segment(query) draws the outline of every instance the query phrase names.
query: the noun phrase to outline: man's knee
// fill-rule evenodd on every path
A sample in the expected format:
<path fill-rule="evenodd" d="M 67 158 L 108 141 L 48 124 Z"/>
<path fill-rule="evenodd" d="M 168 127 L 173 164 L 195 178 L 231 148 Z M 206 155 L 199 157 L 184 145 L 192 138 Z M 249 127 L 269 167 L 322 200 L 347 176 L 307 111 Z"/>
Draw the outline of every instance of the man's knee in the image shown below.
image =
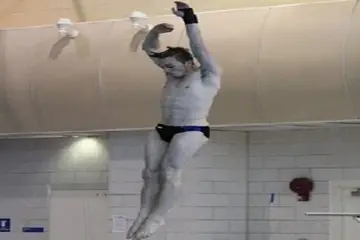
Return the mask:
<path fill-rule="evenodd" d="M 179 186 L 181 185 L 182 171 L 181 169 L 177 169 L 172 167 L 169 167 L 162 169 L 161 175 L 164 180 L 171 183 L 175 186 Z"/>
<path fill-rule="evenodd" d="M 148 180 L 158 179 L 159 175 L 159 171 L 155 170 L 147 169 L 149 168 L 144 168 L 142 172 L 142 176 L 143 180 L 147 181 Z"/>

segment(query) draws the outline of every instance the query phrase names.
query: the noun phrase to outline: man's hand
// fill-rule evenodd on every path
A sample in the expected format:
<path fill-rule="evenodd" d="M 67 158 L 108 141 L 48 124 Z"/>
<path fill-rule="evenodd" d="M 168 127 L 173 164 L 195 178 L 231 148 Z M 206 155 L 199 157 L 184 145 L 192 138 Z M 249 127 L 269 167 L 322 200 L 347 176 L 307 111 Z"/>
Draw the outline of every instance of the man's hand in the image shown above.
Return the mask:
<path fill-rule="evenodd" d="M 155 31 L 160 34 L 165 33 L 172 32 L 174 30 L 174 26 L 171 24 L 166 23 L 162 23 L 157 25 L 152 28 L 152 31 Z"/>
<path fill-rule="evenodd" d="M 172 9 L 173 14 L 179 17 L 184 17 L 184 14 L 182 10 L 191 8 L 188 4 L 180 1 L 176 1 L 174 2 L 176 6 L 176 7 Z"/>

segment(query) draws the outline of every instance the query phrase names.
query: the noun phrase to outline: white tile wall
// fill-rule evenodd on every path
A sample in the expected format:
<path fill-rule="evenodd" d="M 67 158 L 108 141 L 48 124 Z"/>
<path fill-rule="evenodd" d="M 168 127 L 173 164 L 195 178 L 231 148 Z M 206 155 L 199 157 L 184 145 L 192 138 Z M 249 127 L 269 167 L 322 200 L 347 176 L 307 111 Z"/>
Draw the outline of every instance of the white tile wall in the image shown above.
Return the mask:
<path fill-rule="evenodd" d="M 349 128 L 345 129 L 329 129 L 264 132 L 254 132 L 250 134 L 249 141 L 249 206 L 249 240 L 294 240 L 302 238 L 320 240 L 329 238 L 329 221 L 323 217 L 308 217 L 304 215 L 304 211 L 329 211 L 329 181 L 336 180 L 347 180 L 360 179 L 360 128 Z M 315 182 L 315 188 L 310 202 L 297 202 L 295 196 L 289 189 L 288 184 L 291 179 L 302 176 L 311 177 Z M 270 203 L 270 193 L 275 193 L 275 203 Z"/>
<path fill-rule="evenodd" d="M 166 225 L 150 239 L 195 240 L 245 240 L 246 232 L 246 190 L 247 186 L 246 145 L 246 135 L 242 133 L 220 132 L 213 131 L 210 142 L 205 146 L 195 158 L 188 162 L 184 174 L 182 195 L 176 207 L 169 213 Z M 144 145 L 146 138 L 146 134 L 137 133 L 137 138 L 132 137 L 130 142 L 122 142 L 121 147 L 115 142 L 110 142 L 110 157 L 111 155 L 109 182 L 110 193 L 111 213 L 124 215 L 130 219 L 129 225 L 137 213 L 139 204 L 139 193 L 142 184 L 140 174 L 143 167 L 143 151 L 138 148 Z M 112 234 L 111 239 L 118 239 L 124 236 L 120 234 Z M 126 154 L 118 155 L 120 151 L 126 149 Z M 117 138 L 123 138 L 120 133 Z"/>
<path fill-rule="evenodd" d="M 106 149 L 101 149 L 102 154 L 96 156 L 96 160 L 93 156 L 80 151 L 69 151 L 69 147 L 73 146 L 74 141 L 71 139 L 39 139 L 35 140 L 0 140 L 0 218 L 11 218 L 12 222 L 12 233 L 0 233 L 0 240 L 44 240 L 48 239 L 48 233 L 22 233 L 22 226 L 44 227 L 47 232 L 49 211 L 48 206 L 48 189 L 47 185 L 52 185 L 72 187 L 76 184 L 77 188 L 83 186 L 90 187 L 101 184 L 107 185 L 107 164 Z"/>
<path fill-rule="evenodd" d="M 295 240 L 302 238 L 313 240 L 328 239 L 328 220 L 321 217 L 304 217 L 304 211 L 329 211 L 329 180 L 349 180 L 360 179 L 360 128 L 351 129 L 259 132 L 249 134 L 229 132 L 213 132 L 211 140 L 192 161 L 188 162 L 184 175 L 183 194 L 177 205 L 169 214 L 166 225 L 151 239 L 164 240 L 279 240 Z M 110 214 L 124 215 L 132 220 L 136 215 L 139 204 L 139 194 L 142 184 L 140 174 L 143 164 L 143 147 L 146 137 L 146 133 L 136 132 L 129 132 L 113 135 L 107 142 L 110 162 L 77 161 L 82 156 L 65 154 L 63 150 L 67 149 L 69 142 L 64 140 L 0 141 L 0 217 L 12 216 L 14 223 L 14 234 L 0 234 L 0 240 L 47 239 L 47 234 L 30 235 L 19 232 L 22 224 L 29 219 L 47 225 L 46 184 L 99 183 L 106 183 L 109 173 L 109 200 Z M 289 182 L 293 177 L 306 176 L 315 179 L 315 188 L 310 202 L 297 202 L 295 197 L 288 187 Z M 110 234 L 109 239 L 122 239 L 122 234 Z M 274 202 L 270 203 L 270 194 L 274 194 Z"/>

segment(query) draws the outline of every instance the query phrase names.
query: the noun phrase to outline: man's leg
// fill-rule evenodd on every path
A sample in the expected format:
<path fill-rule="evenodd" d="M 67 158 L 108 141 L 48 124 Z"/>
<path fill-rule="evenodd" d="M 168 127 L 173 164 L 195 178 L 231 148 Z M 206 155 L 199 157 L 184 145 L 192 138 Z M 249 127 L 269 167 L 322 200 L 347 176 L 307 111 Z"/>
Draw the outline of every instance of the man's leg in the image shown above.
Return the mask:
<path fill-rule="evenodd" d="M 142 223 L 147 217 L 151 210 L 154 206 L 157 197 L 159 193 L 160 183 L 159 184 L 160 176 L 160 165 L 163 160 L 168 144 L 160 139 L 159 135 L 156 131 L 152 131 L 149 136 L 145 148 L 145 167 L 142 173 L 142 175 L 144 182 L 141 192 L 140 209 L 137 217 L 127 233 L 127 239 L 131 239 Z"/>
<path fill-rule="evenodd" d="M 161 177 L 162 181 L 161 190 L 156 205 L 152 210 L 148 217 L 139 229 L 135 235 L 135 239 L 141 239 L 146 238 L 155 233 L 164 222 L 164 218 L 168 211 L 174 206 L 177 199 L 181 182 L 181 173 L 185 163 L 189 159 L 193 157 L 193 156 L 208 140 L 202 132 L 194 131 L 190 132 L 179 133 L 174 137 L 169 146 L 162 164 Z"/>

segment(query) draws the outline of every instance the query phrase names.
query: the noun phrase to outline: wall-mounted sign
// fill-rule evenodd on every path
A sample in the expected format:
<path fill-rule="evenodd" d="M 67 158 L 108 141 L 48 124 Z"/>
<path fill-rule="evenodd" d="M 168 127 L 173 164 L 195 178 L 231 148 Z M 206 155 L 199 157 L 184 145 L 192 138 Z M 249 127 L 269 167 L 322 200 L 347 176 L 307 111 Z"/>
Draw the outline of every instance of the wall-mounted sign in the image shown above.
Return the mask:
<path fill-rule="evenodd" d="M 351 196 L 356 197 L 360 197 L 360 188 L 357 188 L 357 189 L 351 192 Z"/>
<path fill-rule="evenodd" d="M 0 232 L 10 232 L 11 230 L 11 219 L 7 218 L 1 218 L 0 221 Z"/>
<path fill-rule="evenodd" d="M 112 217 L 113 224 L 112 228 L 112 232 L 117 233 L 121 232 L 125 232 L 126 230 L 126 224 L 127 226 L 126 222 L 127 222 L 125 217 L 124 216 L 114 215 Z"/>
<path fill-rule="evenodd" d="M 42 227 L 23 227 L 22 230 L 23 232 L 34 233 L 40 233 L 44 232 L 44 228 Z"/>

